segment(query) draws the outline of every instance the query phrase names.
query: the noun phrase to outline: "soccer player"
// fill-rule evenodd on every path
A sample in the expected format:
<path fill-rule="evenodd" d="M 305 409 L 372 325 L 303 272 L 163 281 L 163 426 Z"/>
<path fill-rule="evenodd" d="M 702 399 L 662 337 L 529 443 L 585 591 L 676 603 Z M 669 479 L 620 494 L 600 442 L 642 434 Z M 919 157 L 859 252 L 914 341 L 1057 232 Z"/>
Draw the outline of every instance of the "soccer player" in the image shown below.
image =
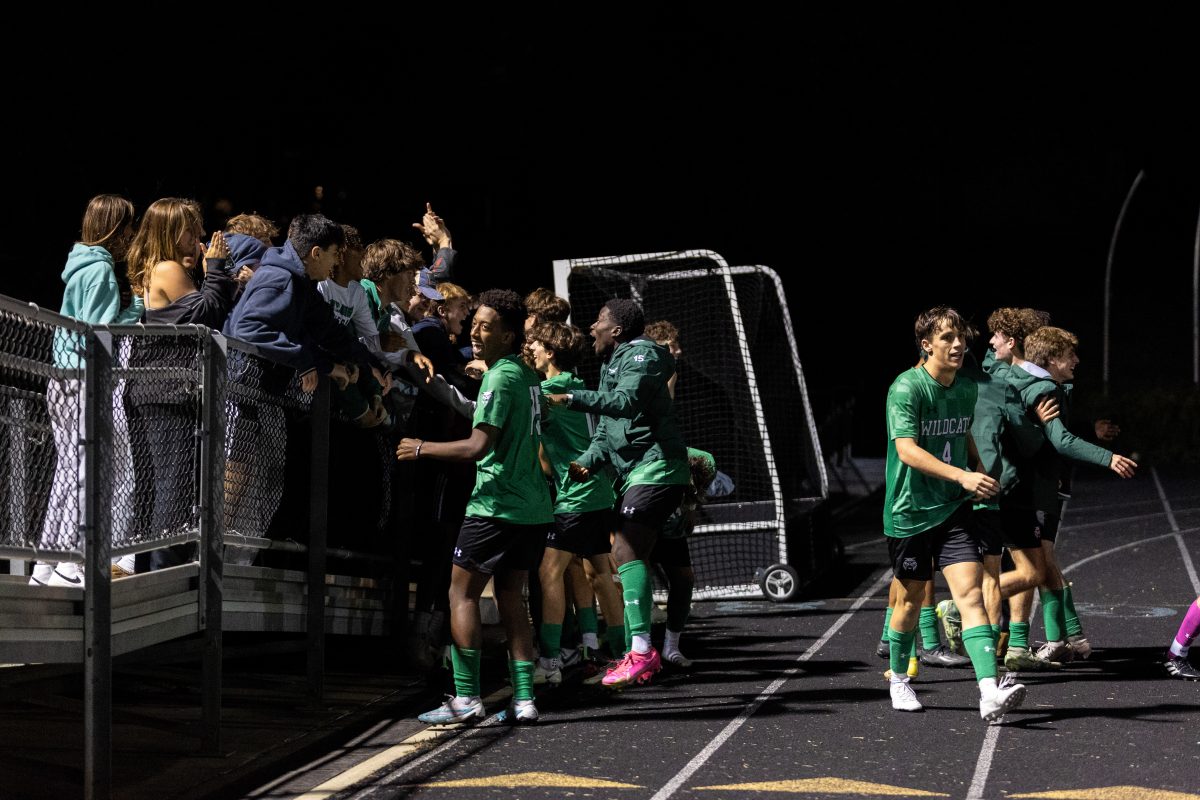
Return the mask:
<path fill-rule="evenodd" d="M 967 349 L 969 326 L 956 310 L 938 306 L 918 316 L 913 330 L 925 357 L 921 364 L 900 374 L 889 389 L 886 406 L 888 435 L 883 522 L 895 578 L 903 590 L 891 618 L 889 632 L 891 669 L 890 690 L 893 708 L 903 711 L 924 710 L 910 686 L 906 669 L 915 634 L 925 582 L 931 579 L 934 566 L 942 571 L 963 620 L 963 641 L 974 668 L 980 692 L 980 716 L 991 722 L 1022 702 L 1026 687 L 1019 684 L 998 688 L 994 638 L 982 601 L 982 572 L 979 543 L 969 526 L 970 500 L 995 496 L 1000 484 L 991 476 L 967 467 L 978 467 L 978 455 L 969 431 L 978 394 L 974 382 L 957 376 Z"/>
<path fill-rule="evenodd" d="M 614 655 L 625 652 L 622 601 L 612 577 L 609 555 L 610 523 L 615 496 L 610 479 L 600 474 L 585 483 L 570 480 L 568 466 L 588 449 L 592 428 L 588 415 L 559 406 L 551 406 L 542 427 L 542 443 L 546 465 L 557 489 L 554 528 L 547 534 L 539 575 L 542 591 L 541 655 L 534 674 L 534 683 L 562 683 L 560 655 L 566 603 L 564 575 L 574 556 L 588 559 L 597 577 L 594 585 L 607 625 L 606 635 Z M 545 394 L 577 391 L 587 387 L 572 371 L 585 344 L 584 335 L 577 328 L 558 322 L 540 322 L 527 331 L 527 351 L 535 370 L 546 376 L 540 387 Z M 595 637 L 598 625 L 589 591 L 581 594 L 578 589 L 587 587 L 586 580 L 574 588 L 581 633 Z M 599 646 L 594 640 L 588 647 Z"/>
<path fill-rule="evenodd" d="M 473 356 L 487 364 L 469 438 L 451 442 L 428 442 L 406 437 L 396 449 L 399 460 L 433 459 L 476 462 L 476 483 L 454 551 L 450 591 L 452 656 L 456 695 L 417 719 L 436 724 L 474 720 L 486 715 L 479 692 L 482 631 L 479 600 L 488 581 L 494 578 L 495 597 L 509 647 L 513 702 L 505 713 L 506 722 L 535 723 L 539 715 L 533 701 L 533 650 L 532 633 L 523 595 L 529 568 L 535 564 L 553 518 L 550 494 L 538 460 L 541 412 L 540 378 L 519 357 L 523 344 L 524 303 L 513 291 L 492 289 L 481 294 L 471 333 Z"/>
<path fill-rule="evenodd" d="M 547 396 L 550 403 L 602 415 L 587 451 L 572 463 L 569 473 L 574 480 L 587 480 L 606 463 L 612 466 L 625 483 L 619 504 L 621 520 L 612 551 L 622 580 L 627 632 L 632 645 L 622 660 L 607 671 L 601 683 L 616 687 L 649 681 L 662 667 L 660 654 L 650 645 L 652 584 L 647 562 L 660 530 L 679 506 L 690 477 L 687 455 L 678 427 L 667 383 L 676 370 L 669 351 L 643 336 L 645 324 L 641 306 L 629 299 L 613 299 L 604 305 L 591 329 L 596 353 L 606 359 L 598 391 L 579 390 Z"/>
<path fill-rule="evenodd" d="M 1189 663 L 1188 656 L 1190 647 L 1200 630 L 1200 597 L 1195 602 L 1191 604 L 1168 650 L 1165 666 L 1169 674 L 1178 678 L 1195 681 L 1200 679 L 1200 672 Z"/>
<path fill-rule="evenodd" d="M 1044 439 L 1035 456 L 1022 466 L 1022 479 L 1031 487 L 1046 570 L 1039 588 L 1047 641 L 1036 655 L 1053 664 L 1086 657 L 1092 652 L 1074 608 L 1073 599 L 1056 561 L 1054 547 L 1064 498 L 1069 496 L 1070 474 L 1067 459 L 1109 468 L 1123 479 L 1133 477 L 1137 465 L 1134 461 L 1076 437 L 1067 430 L 1071 389 L 1075 368 L 1079 361 L 1076 351 L 1078 340 L 1073 334 L 1058 327 L 1043 326 L 1026 337 L 1024 361 L 1014 360 L 1009 379 L 1019 392 L 1024 408 L 1034 407 L 1044 396 L 1051 395 L 1059 407 L 1059 417 L 1046 424 L 1042 430 Z M 1032 609 L 1032 590 L 1011 597 L 1010 612 L 1012 620 L 1028 620 Z"/>
<path fill-rule="evenodd" d="M 999 308 L 987 319 L 991 346 L 980 368 L 967 371 L 979 388 L 972 434 L 983 469 L 1000 482 L 999 496 L 975 505 L 975 522 L 984 550 L 984 600 L 990 622 L 999 634 L 1002 597 L 1010 597 L 1040 584 L 1045 568 L 1030 483 L 1018 480 L 1017 463 L 1032 456 L 1043 440 L 1040 425 L 1026 412 L 1017 391 L 1008 380 L 1012 363 L 1023 359 L 1025 338 L 1043 325 L 1042 320 L 1032 309 Z M 1029 648 L 1027 619 L 1012 619 L 1005 663 L 1009 671 L 1052 668 L 1052 664 L 1037 657 Z M 1049 412 L 1050 401 L 1045 398 L 1034 407 L 1046 424 L 1058 414 Z M 1001 574 L 1001 557 L 1004 546 L 1009 550 L 1015 569 Z"/>

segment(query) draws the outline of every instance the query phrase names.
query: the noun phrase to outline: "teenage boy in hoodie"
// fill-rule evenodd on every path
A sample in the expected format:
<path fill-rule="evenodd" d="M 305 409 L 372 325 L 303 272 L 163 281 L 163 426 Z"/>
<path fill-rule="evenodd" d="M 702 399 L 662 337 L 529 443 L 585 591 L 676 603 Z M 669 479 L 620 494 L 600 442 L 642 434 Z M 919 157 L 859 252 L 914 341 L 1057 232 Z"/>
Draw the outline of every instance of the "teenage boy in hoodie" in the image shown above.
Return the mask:
<path fill-rule="evenodd" d="M 256 345 L 273 359 L 295 368 L 300 375 L 302 388 L 308 393 L 316 389 L 318 372 L 329 375 L 342 386 L 349 380 L 346 368 L 335 361 L 352 362 L 364 357 L 365 350 L 345 327 L 340 324 L 316 289 L 316 284 L 330 277 L 340 260 L 345 239 L 342 227 L 322 215 L 298 215 L 289 226 L 288 239 L 284 246 L 267 250 L 224 327 L 225 335 Z"/>
<path fill-rule="evenodd" d="M 73 246 L 61 275 L 65 285 L 61 314 L 89 324 L 136 323 L 142 314 L 142 299 L 134 293 L 126 305 L 114 263 L 123 259 L 134 236 L 134 209 L 130 201 L 117 195 L 106 194 L 93 197 L 83 216 L 81 240 Z M 78 516 L 83 497 L 76 501 L 70 499 L 84 483 L 83 462 L 78 456 L 77 443 L 86 438 L 82 405 L 82 374 L 81 341 L 73 334 L 58 329 L 53 340 L 53 358 L 56 367 L 72 377 L 48 381 L 46 394 L 55 446 L 58 453 L 47 512 L 38 545 L 43 549 L 66 549 L 78 546 Z M 114 492 L 128 492 L 132 487 L 125 413 L 120 391 L 114 395 L 114 444 L 118 451 L 115 463 L 130 473 L 125 481 L 114 475 Z M 30 585 L 83 586 L 83 571 L 74 563 L 35 562 Z M 120 540 L 119 520 L 114 518 L 114 538 Z M 129 501 L 113 508 L 130 508 Z"/>
<path fill-rule="evenodd" d="M 996 677 L 995 639 L 984 608 L 981 589 L 983 574 L 979 541 L 970 521 L 971 501 L 995 496 L 1000 483 L 980 469 L 979 457 L 970 432 L 977 399 L 977 385 L 960 375 L 971 329 L 956 310 L 938 306 L 919 315 L 913 329 L 924 357 L 921 363 L 898 376 L 889 389 L 886 406 L 888 437 L 883 524 L 899 595 L 889 626 L 891 674 L 890 691 L 893 709 L 912 712 L 924 710 L 911 688 L 906 670 L 918 623 L 918 610 L 934 568 L 941 570 L 962 617 L 964 646 L 971 659 L 979 689 L 980 716 L 991 723 L 1022 702 L 1026 688 L 1019 684 L 999 688 Z"/>
<path fill-rule="evenodd" d="M 643 336 L 645 321 L 641 306 L 629 299 L 611 299 L 601 310 L 591 329 L 596 354 L 608 361 L 602 369 L 599 391 L 575 389 L 568 393 L 547 395 L 549 403 L 599 415 L 600 419 L 588 449 L 568 467 L 573 480 L 588 480 L 605 465 L 611 465 L 625 484 L 619 504 L 621 521 L 612 552 L 623 584 L 626 632 L 632 647 L 602 678 L 603 685 L 616 686 L 648 682 L 662 667 L 661 657 L 651 644 L 652 582 L 647 563 L 662 527 L 679 507 L 691 478 L 687 453 L 678 427 L 668 383 L 675 373 L 675 362 L 668 350 Z"/>
<path fill-rule="evenodd" d="M 1076 351 L 1078 338 L 1059 327 L 1043 326 L 1026 337 L 1024 359 L 1014 359 L 1008 378 L 1020 396 L 1023 411 L 1033 408 L 1046 396 L 1052 396 L 1059 406 L 1059 417 L 1046 423 L 1042 429 L 1043 439 L 1034 457 L 1022 463 L 1019 469 L 1020 480 L 1030 488 L 1037 519 L 1045 567 L 1039 591 L 1047 642 L 1036 654 L 1040 659 L 1053 663 L 1088 657 L 1091 651 L 1074 607 L 1070 587 L 1065 583 L 1054 554 L 1054 544 L 1065 498 L 1069 497 L 1070 471 L 1068 460 L 1109 468 L 1123 479 L 1133 477 L 1137 465 L 1134 461 L 1076 437 L 1067 428 L 1074 370 L 1079 361 Z M 1010 598 L 1010 620 L 1028 623 L 1032 608 L 1032 589 Z"/>

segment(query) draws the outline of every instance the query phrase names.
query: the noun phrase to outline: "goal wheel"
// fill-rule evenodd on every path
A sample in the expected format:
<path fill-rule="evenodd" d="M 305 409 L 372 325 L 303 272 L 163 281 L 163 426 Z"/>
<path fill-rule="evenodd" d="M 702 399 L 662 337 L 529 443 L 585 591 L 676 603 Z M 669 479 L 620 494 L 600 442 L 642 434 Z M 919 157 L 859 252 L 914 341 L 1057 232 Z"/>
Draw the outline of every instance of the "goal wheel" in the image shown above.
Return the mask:
<path fill-rule="evenodd" d="M 794 568 L 788 565 L 780 564 L 775 564 L 763 571 L 759 582 L 764 596 L 775 602 L 785 602 L 794 598 L 799 591 L 800 583 L 798 574 Z"/>

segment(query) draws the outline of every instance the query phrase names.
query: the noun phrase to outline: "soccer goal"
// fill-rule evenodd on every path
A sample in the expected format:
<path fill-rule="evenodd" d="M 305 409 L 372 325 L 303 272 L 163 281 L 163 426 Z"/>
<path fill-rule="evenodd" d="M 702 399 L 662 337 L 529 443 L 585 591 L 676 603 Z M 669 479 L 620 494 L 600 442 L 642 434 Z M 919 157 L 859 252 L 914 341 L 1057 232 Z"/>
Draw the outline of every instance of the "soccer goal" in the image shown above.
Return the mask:
<path fill-rule="evenodd" d="M 812 512 L 828 494 L 828 484 L 783 287 L 777 273 L 764 266 L 729 266 L 721 256 L 709 250 L 687 251 L 554 261 L 556 292 L 572 302 L 572 321 L 586 329 L 609 298 L 632 298 L 643 305 L 647 321 L 668 320 L 679 330 L 682 350 L 675 404 L 687 445 L 713 453 L 719 470 L 732 478 L 733 492 L 707 502 L 690 542 L 698 600 L 765 595 L 776 600 L 790 599 L 825 559 L 812 532 Z M 599 362 L 592 356 L 579 370 L 591 387 L 597 384 Z"/>

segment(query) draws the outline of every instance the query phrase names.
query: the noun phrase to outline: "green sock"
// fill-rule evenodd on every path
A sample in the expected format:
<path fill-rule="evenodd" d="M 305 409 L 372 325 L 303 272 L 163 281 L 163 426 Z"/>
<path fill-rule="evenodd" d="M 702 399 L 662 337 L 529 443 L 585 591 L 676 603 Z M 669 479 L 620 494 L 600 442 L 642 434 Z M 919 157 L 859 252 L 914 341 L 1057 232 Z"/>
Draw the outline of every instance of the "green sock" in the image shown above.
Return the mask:
<path fill-rule="evenodd" d="M 456 645 L 452 645 L 451 653 L 456 691 L 457 696 L 464 697 L 476 697 L 480 695 L 480 676 L 481 650 L 460 648 Z"/>
<path fill-rule="evenodd" d="M 592 607 L 577 609 L 577 616 L 580 632 L 583 634 L 596 634 L 598 631 L 598 619 L 596 609 Z"/>
<path fill-rule="evenodd" d="M 979 625 L 963 631 L 962 635 L 964 646 L 971 660 L 977 680 L 981 680 L 985 678 L 995 678 L 997 674 L 997 667 L 995 653 L 995 643 L 990 625 Z"/>
<path fill-rule="evenodd" d="M 940 643 L 936 610 L 934 606 L 922 606 L 920 610 L 919 623 L 922 645 L 927 650 L 936 649 Z"/>
<path fill-rule="evenodd" d="M 1065 637 L 1064 633 L 1065 623 L 1065 612 L 1063 606 L 1063 590 L 1054 590 L 1040 589 L 1039 594 L 1043 607 L 1043 620 L 1047 642 L 1063 641 Z"/>
<path fill-rule="evenodd" d="M 626 646 L 625 627 L 623 624 L 619 625 L 609 624 L 606 628 L 606 632 L 605 636 L 612 655 L 618 658 L 627 651 Z"/>
<path fill-rule="evenodd" d="M 882 634 L 881 635 L 880 640 L 884 642 L 889 642 L 889 634 L 890 622 L 892 618 L 894 610 L 890 605 L 885 611 L 885 617 Z"/>
<path fill-rule="evenodd" d="M 643 561 L 635 560 L 618 567 L 623 587 L 623 597 L 625 606 L 626 636 L 631 640 L 634 635 L 650 636 L 652 592 L 648 570 Z"/>
<path fill-rule="evenodd" d="M 916 631 L 901 632 L 889 627 L 888 631 L 890 650 L 890 664 L 893 674 L 899 676 L 907 674 L 909 658 L 914 646 Z"/>
<path fill-rule="evenodd" d="M 1068 636 L 1080 636 L 1084 633 L 1074 606 L 1071 585 L 1065 585 L 1063 589 L 1064 597 L 1066 632 Z"/>
<path fill-rule="evenodd" d="M 1000 626 L 998 625 L 990 625 L 993 635 L 993 641 L 998 643 L 1001 631 Z"/>
<path fill-rule="evenodd" d="M 540 632 L 541 654 L 543 658 L 559 658 L 561 643 L 562 630 L 563 626 L 560 624 L 544 623 L 541 626 Z"/>
<path fill-rule="evenodd" d="M 1008 646 L 1010 650 L 1020 648 L 1028 648 L 1029 644 L 1028 639 L 1030 624 L 1026 622 L 1018 622 L 1012 621 L 1009 627 L 1009 641 Z"/>
<path fill-rule="evenodd" d="M 513 687 L 513 700 L 533 700 L 533 684 L 534 662 L 509 660 L 510 675 Z"/>

